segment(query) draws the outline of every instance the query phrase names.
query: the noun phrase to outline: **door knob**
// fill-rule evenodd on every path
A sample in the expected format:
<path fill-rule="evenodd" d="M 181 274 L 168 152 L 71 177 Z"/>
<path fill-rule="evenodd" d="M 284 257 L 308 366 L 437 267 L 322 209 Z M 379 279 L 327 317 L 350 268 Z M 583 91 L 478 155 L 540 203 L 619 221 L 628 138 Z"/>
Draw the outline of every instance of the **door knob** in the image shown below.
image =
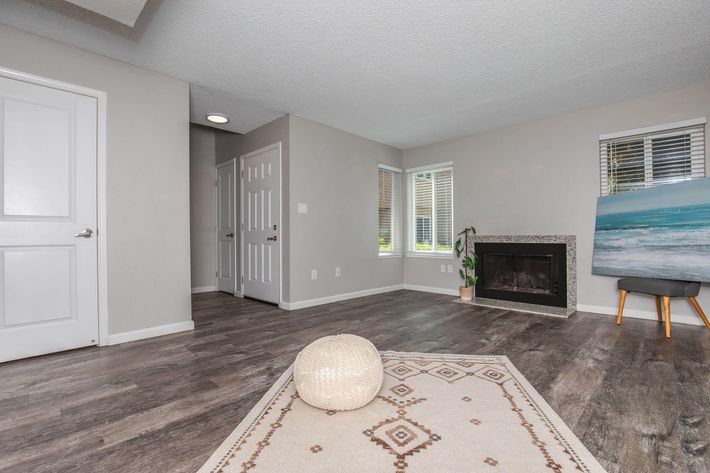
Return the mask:
<path fill-rule="evenodd" d="M 234 233 L 232 232 L 233 233 L 229 233 L 225 236 L 228 237 L 232 238 L 234 237 Z"/>
<path fill-rule="evenodd" d="M 89 228 L 84 228 L 81 232 L 77 233 L 74 234 L 74 237 L 81 238 L 89 238 L 93 235 L 93 231 Z"/>
<path fill-rule="evenodd" d="M 270 241 L 277 241 L 277 236 L 275 235 L 272 237 L 267 237 L 267 240 Z"/>

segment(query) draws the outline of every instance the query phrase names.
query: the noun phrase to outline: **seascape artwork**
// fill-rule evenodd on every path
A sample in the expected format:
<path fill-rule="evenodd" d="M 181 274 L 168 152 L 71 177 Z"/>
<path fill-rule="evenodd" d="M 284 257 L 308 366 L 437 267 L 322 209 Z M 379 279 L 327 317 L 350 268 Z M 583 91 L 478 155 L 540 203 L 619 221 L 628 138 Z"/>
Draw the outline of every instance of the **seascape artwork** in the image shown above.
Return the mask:
<path fill-rule="evenodd" d="M 623 277 L 644 277 L 706 282 L 710 280 L 710 178 L 706 178 L 598 198 L 592 270 L 592 274 Z"/>

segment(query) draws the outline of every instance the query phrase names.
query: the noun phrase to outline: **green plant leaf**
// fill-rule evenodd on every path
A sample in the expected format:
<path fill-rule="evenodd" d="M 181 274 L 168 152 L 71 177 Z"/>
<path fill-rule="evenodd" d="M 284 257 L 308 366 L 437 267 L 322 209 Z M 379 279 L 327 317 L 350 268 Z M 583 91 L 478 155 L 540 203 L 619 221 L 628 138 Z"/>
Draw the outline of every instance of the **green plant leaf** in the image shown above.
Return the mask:
<path fill-rule="evenodd" d="M 467 286 L 473 286 L 478 279 L 474 276 L 469 276 L 469 270 L 475 270 L 477 260 L 475 254 L 476 253 L 468 252 L 468 241 L 469 233 L 476 234 L 476 229 L 472 226 L 470 227 L 465 227 L 462 231 L 458 233 L 459 237 L 456 242 L 454 248 L 457 258 L 461 258 L 461 263 L 462 269 L 459 269 L 459 274 Z M 464 254 L 465 250 L 467 254 Z"/>

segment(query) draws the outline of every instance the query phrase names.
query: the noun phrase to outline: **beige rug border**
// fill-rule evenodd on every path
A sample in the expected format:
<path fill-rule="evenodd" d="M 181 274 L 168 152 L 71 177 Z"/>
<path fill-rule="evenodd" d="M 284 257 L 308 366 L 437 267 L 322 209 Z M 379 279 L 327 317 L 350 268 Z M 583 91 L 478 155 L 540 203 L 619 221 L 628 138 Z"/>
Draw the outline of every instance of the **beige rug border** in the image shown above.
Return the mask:
<path fill-rule="evenodd" d="M 581 441 L 522 374 L 506 355 L 474 355 L 435 353 L 387 351 L 381 351 L 381 356 L 419 355 L 425 357 L 435 356 L 450 360 L 472 358 L 490 358 L 491 362 L 505 362 L 507 368 L 514 374 L 515 379 L 526 392 L 529 398 L 535 402 L 540 410 L 556 428 L 558 432 L 568 444 L 574 444 L 575 452 L 590 472 L 602 472 L 606 471 Z M 293 373 L 293 362 L 250 411 L 232 432 L 220 445 L 196 473 L 214 473 L 223 467 L 222 461 L 229 452 L 236 439 L 254 422 L 267 403 L 271 401 L 276 393 L 282 389 Z"/>

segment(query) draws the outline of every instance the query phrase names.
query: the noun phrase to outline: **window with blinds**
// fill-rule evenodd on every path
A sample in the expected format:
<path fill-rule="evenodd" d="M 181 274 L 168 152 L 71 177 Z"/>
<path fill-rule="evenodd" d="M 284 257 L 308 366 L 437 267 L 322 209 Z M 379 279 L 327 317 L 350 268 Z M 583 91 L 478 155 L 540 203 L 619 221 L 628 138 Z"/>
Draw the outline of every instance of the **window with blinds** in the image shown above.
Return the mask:
<path fill-rule="evenodd" d="M 451 254 L 453 250 L 453 170 L 451 166 L 444 167 L 422 168 L 407 171 L 408 247 L 408 251 L 415 253 L 440 253 Z"/>
<path fill-rule="evenodd" d="M 600 136 L 601 195 L 609 195 L 692 179 L 705 177 L 705 120 L 701 119 L 611 135 Z"/>
<path fill-rule="evenodd" d="M 380 164 L 378 167 L 378 224 L 379 254 L 384 255 L 395 255 L 401 253 L 401 209 L 402 205 L 401 200 L 402 176 L 401 170 L 386 165 Z"/>

